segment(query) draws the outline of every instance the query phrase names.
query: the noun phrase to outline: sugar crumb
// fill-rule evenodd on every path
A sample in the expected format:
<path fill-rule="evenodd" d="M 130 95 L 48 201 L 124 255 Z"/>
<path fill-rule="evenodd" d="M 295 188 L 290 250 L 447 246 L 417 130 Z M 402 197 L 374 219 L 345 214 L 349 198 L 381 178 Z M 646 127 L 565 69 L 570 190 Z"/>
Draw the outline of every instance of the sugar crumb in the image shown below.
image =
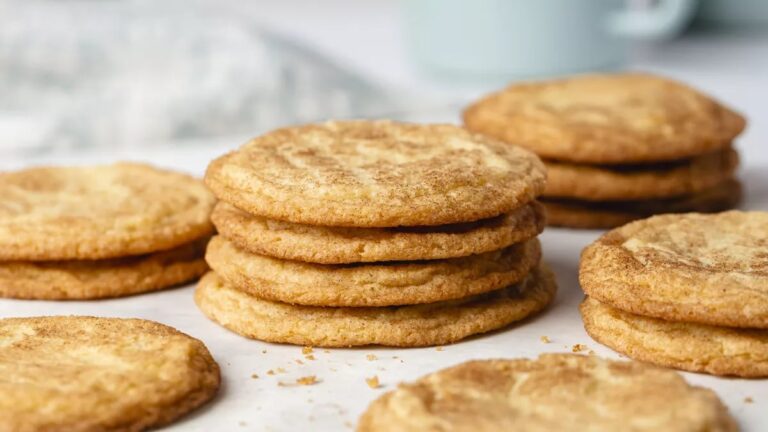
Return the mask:
<path fill-rule="evenodd" d="M 309 375 L 311 376 L 307 376 L 301 377 L 296 379 L 296 383 L 300 385 L 313 385 L 317 383 L 318 383 L 317 377 L 313 375 Z"/>
<path fill-rule="evenodd" d="M 365 379 L 366 382 L 369 387 L 373 389 L 378 388 L 381 386 L 378 376 L 374 375 L 374 376 Z"/>
<path fill-rule="evenodd" d="M 585 345 L 581 344 L 574 344 L 572 348 L 572 352 L 576 353 L 584 351 L 588 349 L 589 348 Z"/>

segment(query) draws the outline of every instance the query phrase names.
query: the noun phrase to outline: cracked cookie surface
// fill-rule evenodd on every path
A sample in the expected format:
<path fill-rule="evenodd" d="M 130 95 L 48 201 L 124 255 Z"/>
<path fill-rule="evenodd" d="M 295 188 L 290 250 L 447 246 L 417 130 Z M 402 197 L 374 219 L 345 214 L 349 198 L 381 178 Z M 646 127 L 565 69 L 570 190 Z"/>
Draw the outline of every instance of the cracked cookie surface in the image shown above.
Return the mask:
<path fill-rule="evenodd" d="M 438 225 L 474 221 L 500 215 L 527 204 L 544 189 L 545 168 L 537 156 L 526 150 L 497 141 L 453 125 L 422 125 L 384 121 L 338 121 L 279 129 L 256 138 L 234 151 L 215 160 L 209 165 L 205 178 L 206 183 L 219 198 L 249 213 L 266 218 L 310 225 L 364 227 L 380 227 Z"/>
<path fill-rule="evenodd" d="M 716 394 L 708 389 L 690 385 L 676 372 L 634 362 L 614 361 L 592 356 L 568 354 L 544 354 L 536 359 L 514 359 L 474 360 L 427 375 L 414 382 L 402 384 L 374 401 L 362 416 L 357 428 L 358 432 L 413 431 L 432 431 L 479 432 L 509 430 L 544 432 L 559 430 L 587 430 L 595 432 L 624 430 L 641 431 L 703 431 L 722 432 L 738 430 L 738 426 Z"/>

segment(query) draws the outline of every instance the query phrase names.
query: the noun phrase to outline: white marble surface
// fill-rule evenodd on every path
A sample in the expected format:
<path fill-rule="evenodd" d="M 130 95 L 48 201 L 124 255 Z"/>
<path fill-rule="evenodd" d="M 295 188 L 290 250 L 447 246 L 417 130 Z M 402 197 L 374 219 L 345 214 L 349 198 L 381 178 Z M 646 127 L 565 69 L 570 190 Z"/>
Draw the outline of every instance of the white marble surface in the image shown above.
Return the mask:
<path fill-rule="evenodd" d="M 0 316 L 75 314 L 147 318 L 166 323 L 203 340 L 221 365 L 224 382 L 221 394 L 212 403 L 167 430 L 200 431 L 220 430 L 233 431 L 349 430 L 369 402 L 402 380 L 409 380 L 442 367 L 475 358 L 534 356 L 543 352 L 569 351 L 574 344 L 584 344 L 607 358 L 618 356 L 590 339 L 583 330 L 576 307 L 582 296 L 577 280 L 579 250 L 600 233 L 549 228 L 542 237 L 546 260 L 555 269 L 560 288 L 556 303 L 541 316 L 505 330 L 446 347 L 441 351 L 431 348 L 405 350 L 380 348 L 314 350 L 315 361 L 305 360 L 300 347 L 274 345 L 240 338 L 205 319 L 192 302 L 192 286 L 142 296 L 94 302 L 47 302 L 0 300 Z M 414 103 L 412 112 L 398 114 L 409 119 L 456 121 L 461 102 L 483 90 L 479 87 L 458 89 L 436 84 L 422 77 L 410 68 L 398 42 L 393 2 L 355 2 L 335 0 L 313 6 L 304 14 L 295 14 L 296 0 L 265 5 L 264 20 L 272 27 L 306 40 L 332 57 L 389 86 L 404 89 L 403 96 L 422 103 Z M 746 208 L 768 210 L 768 125 L 765 120 L 768 107 L 768 39 L 738 36 L 722 39 L 701 37 L 679 41 L 664 49 L 642 54 L 638 67 L 668 73 L 706 89 L 746 113 L 751 121 L 749 130 L 738 142 L 744 160 L 741 176 L 747 184 Z M 82 163 L 122 159 L 144 160 L 201 175 L 209 159 L 239 144 L 241 138 L 221 139 L 217 145 L 154 149 L 107 151 L 98 154 L 46 155 L 33 162 Z M 745 431 L 768 431 L 768 385 L 765 380 L 722 379 L 704 375 L 684 373 L 691 382 L 711 387 L 723 398 Z M 316 375 L 320 382 L 312 386 L 278 386 L 305 375 Z M 2 160 L 0 166 L 7 168 L 31 164 L 30 160 Z M 368 387 L 364 378 L 377 375 L 384 387 L 375 390 Z M 283 367 L 287 371 L 270 377 L 266 371 Z M 544 345 L 539 338 L 546 335 L 552 343 Z M 755 403 L 745 403 L 745 397 L 751 397 Z M 369 353 L 378 359 L 367 360 Z"/>

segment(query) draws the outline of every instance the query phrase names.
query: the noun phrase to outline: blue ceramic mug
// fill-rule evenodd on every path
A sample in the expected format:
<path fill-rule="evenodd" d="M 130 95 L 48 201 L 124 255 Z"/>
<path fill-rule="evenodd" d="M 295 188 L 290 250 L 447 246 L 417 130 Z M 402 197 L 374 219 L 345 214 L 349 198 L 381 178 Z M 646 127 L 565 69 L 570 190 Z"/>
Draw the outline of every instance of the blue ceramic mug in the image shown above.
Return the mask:
<path fill-rule="evenodd" d="M 696 8 L 696 0 L 660 0 L 641 8 L 628 8 L 626 2 L 615 0 L 403 0 L 405 38 L 413 59 L 427 71 L 441 75 L 491 77 L 504 78 L 562 74 L 619 67 L 623 62 L 630 41 L 640 39 L 656 39 L 674 36 L 686 26 Z"/>

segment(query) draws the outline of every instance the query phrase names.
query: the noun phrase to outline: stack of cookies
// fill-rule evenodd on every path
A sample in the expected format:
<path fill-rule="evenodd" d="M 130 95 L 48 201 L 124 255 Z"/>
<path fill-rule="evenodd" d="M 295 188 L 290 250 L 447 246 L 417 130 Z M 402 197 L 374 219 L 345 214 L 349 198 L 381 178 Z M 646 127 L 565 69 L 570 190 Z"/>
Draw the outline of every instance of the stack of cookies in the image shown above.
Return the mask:
<path fill-rule="evenodd" d="M 741 186 L 734 176 L 739 158 L 730 143 L 746 127 L 744 118 L 707 96 L 681 83 L 652 75 L 632 74 L 590 75 L 561 80 L 516 84 L 481 100 L 465 110 L 464 119 L 467 129 L 531 149 L 543 158 L 548 170 L 548 181 L 543 200 L 548 212 L 548 221 L 551 225 L 584 228 L 611 228 L 658 213 L 713 212 L 734 208 L 740 202 Z"/>
<path fill-rule="evenodd" d="M 213 270 L 198 285 L 195 302 L 208 317 L 241 335 L 267 341 L 317 346 L 375 345 L 416 346 L 443 344 L 506 326 L 544 308 L 553 299 L 556 289 L 552 274 L 540 264 L 541 249 L 536 237 L 544 226 L 543 209 L 534 199 L 544 188 L 545 172 L 540 160 L 530 152 L 447 125 L 418 125 L 379 121 L 351 121 L 302 126 L 273 131 L 210 163 L 204 180 L 220 200 L 211 216 L 220 234 L 209 245 L 206 257 Z"/>
<path fill-rule="evenodd" d="M 142 164 L 121 163 L 112 165 L 91 167 L 62 167 L 36 168 L 0 174 L 0 260 L 0 296 L 27 299 L 90 299 L 122 296 L 157 290 L 195 279 L 208 270 L 203 257 L 206 243 L 214 231 L 209 217 L 215 200 L 201 181 L 182 174 L 161 170 Z"/>
<path fill-rule="evenodd" d="M 588 297 L 580 307 L 587 332 L 596 340 L 635 359 L 670 367 L 719 375 L 750 377 L 768 377 L 768 213 L 731 211 L 713 215 L 698 214 L 662 215 L 634 222 L 609 232 L 583 251 L 580 268 L 580 282 Z"/>

